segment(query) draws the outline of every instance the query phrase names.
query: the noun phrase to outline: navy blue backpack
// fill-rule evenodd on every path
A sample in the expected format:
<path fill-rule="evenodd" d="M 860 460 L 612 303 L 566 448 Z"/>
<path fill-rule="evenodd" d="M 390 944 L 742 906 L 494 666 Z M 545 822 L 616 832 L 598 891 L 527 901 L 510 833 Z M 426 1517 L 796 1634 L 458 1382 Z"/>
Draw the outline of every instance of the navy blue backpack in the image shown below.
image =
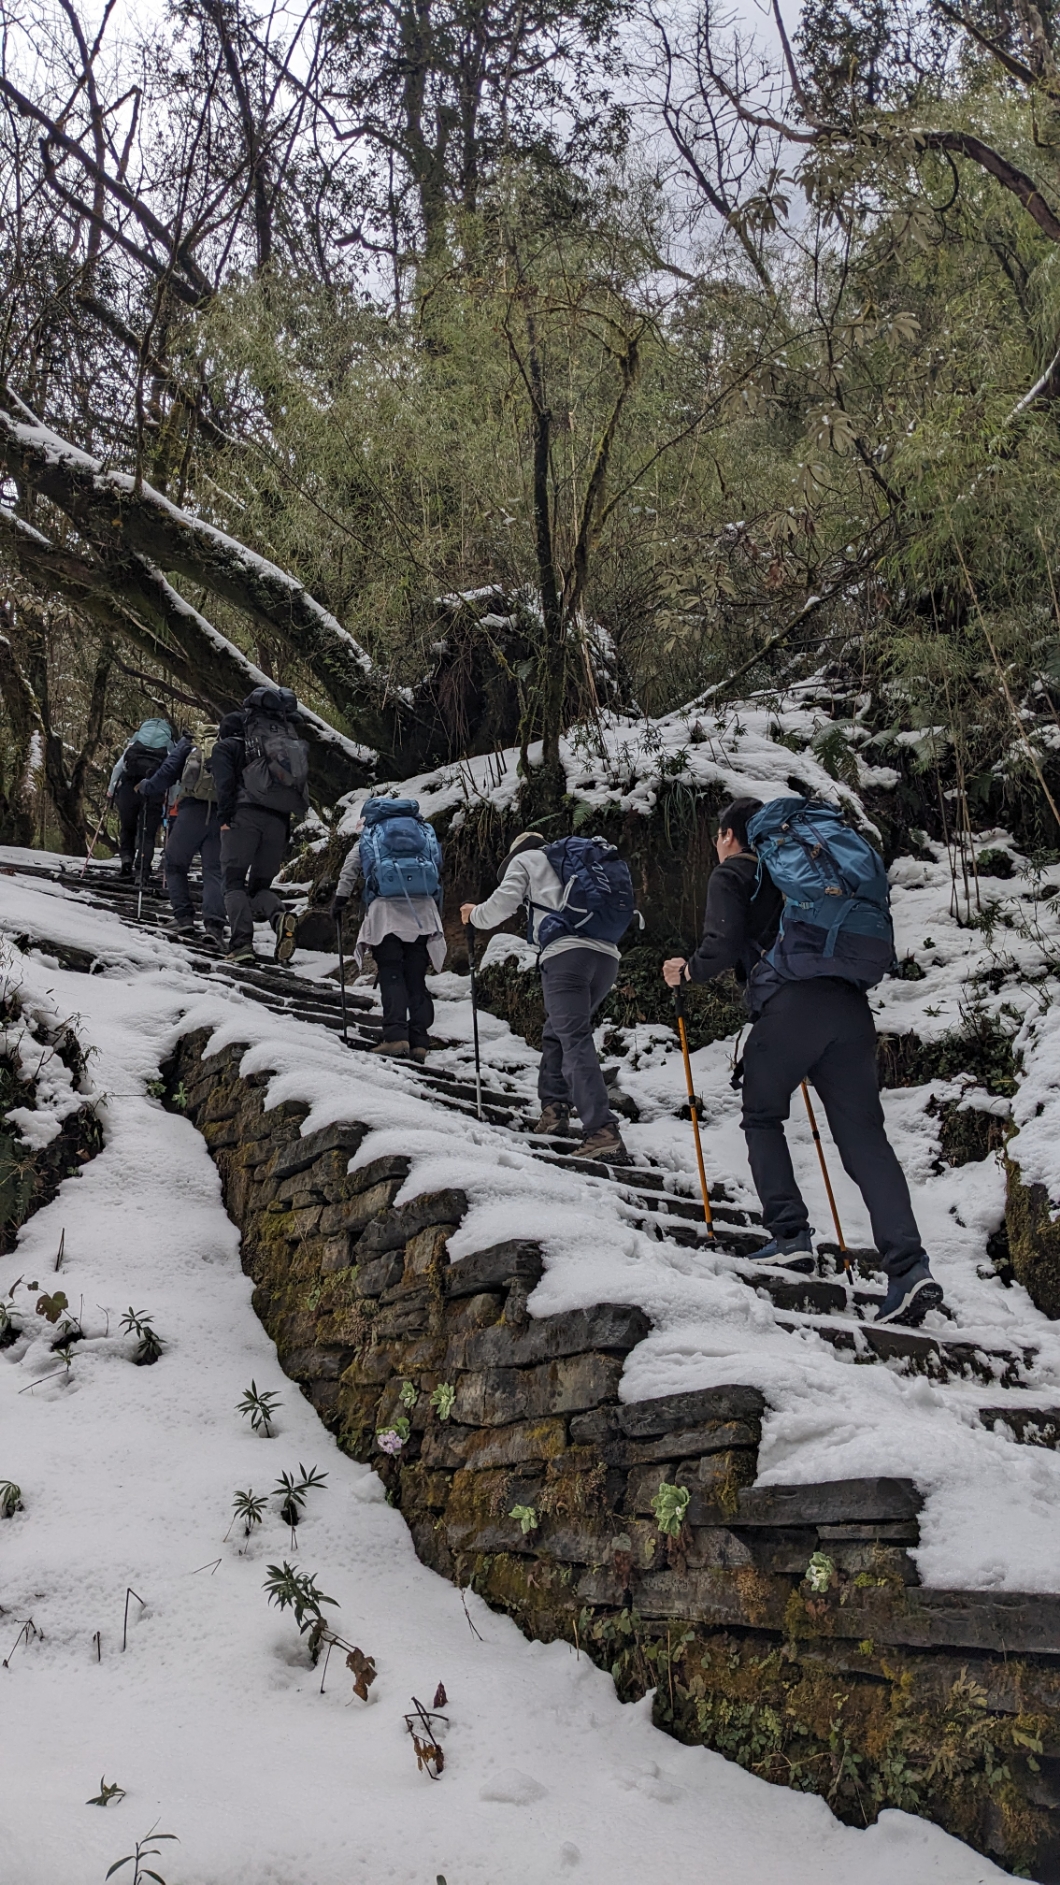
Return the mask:
<path fill-rule="evenodd" d="M 360 857 L 364 880 L 364 902 L 369 905 L 376 897 L 440 897 L 442 857 L 440 844 L 432 826 L 419 815 L 418 800 L 371 798 L 362 807 L 363 829 L 360 840 Z"/>
<path fill-rule="evenodd" d="M 895 956 L 887 876 L 881 856 L 863 836 L 845 824 L 837 807 L 823 801 L 791 796 L 769 802 L 747 822 L 748 837 L 761 863 L 784 898 L 778 937 L 753 974 L 760 979 L 768 965 L 781 981 L 831 977 L 848 980 L 865 991 L 878 983 L 894 966 Z"/>
<path fill-rule="evenodd" d="M 567 891 L 562 908 L 544 914 L 536 939 L 540 950 L 564 936 L 577 936 L 618 944 L 636 914 L 633 883 L 628 864 L 620 858 L 616 848 L 603 839 L 570 837 L 546 845 L 543 852 Z M 529 940 L 533 940 L 533 909 L 531 909 Z"/>

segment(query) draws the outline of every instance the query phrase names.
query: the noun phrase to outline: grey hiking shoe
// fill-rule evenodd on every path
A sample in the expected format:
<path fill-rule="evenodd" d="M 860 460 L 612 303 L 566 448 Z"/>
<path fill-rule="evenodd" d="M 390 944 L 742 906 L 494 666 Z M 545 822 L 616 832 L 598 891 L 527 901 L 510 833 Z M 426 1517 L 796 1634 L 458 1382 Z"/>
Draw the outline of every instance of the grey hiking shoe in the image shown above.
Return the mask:
<path fill-rule="evenodd" d="M 629 1153 L 616 1126 L 605 1125 L 573 1146 L 564 1156 L 600 1161 L 612 1165 L 626 1165 L 631 1162 Z"/>
<path fill-rule="evenodd" d="M 903 1275 L 889 1279 L 887 1292 L 882 1305 L 874 1320 L 876 1324 L 886 1323 L 897 1326 L 917 1327 L 929 1310 L 940 1307 L 944 1299 L 941 1285 L 933 1278 L 927 1259 L 923 1259 Z"/>
<path fill-rule="evenodd" d="M 545 1105 L 531 1129 L 535 1134 L 563 1137 L 569 1137 L 571 1133 L 569 1108 L 553 1103 Z"/>
<path fill-rule="evenodd" d="M 410 1048 L 407 1040 L 400 1040 L 390 1041 L 382 1040 L 374 1045 L 370 1050 L 373 1054 L 396 1059 L 410 1059 Z"/>
<path fill-rule="evenodd" d="M 257 954 L 252 944 L 246 944 L 228 951 L 225 959 L 231 964 L 254 964 L 257 960 Z"/>
<path fill-rule="evenodd" d="M 810 1231 L 806 1229 L 789 1238 L 775 1237 L 762 1247 L 750 1253 L 752 1261 L 762 1261 L 801 1274 L 812 1274 L 816 1268 Z"/>
<path fill-rule="evenodd" d="M 278 918 L 276 925 L 276 941 L 273 959 L 280 963 L 287 963 L 295 952 L 296 945 L 295 934 L 298 920 L 292 912 L 286 912 Z"/>

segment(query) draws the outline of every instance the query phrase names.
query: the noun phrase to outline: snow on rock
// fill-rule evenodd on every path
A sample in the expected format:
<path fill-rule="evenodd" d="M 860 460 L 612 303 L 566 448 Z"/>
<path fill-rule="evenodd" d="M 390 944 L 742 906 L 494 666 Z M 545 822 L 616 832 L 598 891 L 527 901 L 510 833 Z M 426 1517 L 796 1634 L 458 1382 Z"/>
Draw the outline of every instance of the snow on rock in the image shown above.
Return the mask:
<path fill-rule="evenodd" d="M 474 1200 L 462 1247 L 505 1229 L 543 1233 L 551 1256 L 538 1310 L 601 1295 L 645 1301 L 659 1332 L 634 1358 L 632 1393 L 719 1379 L 764 1379 L 779 1410 L 771 1443 L 777 1463 L 816 1413 L 825 1452 L 842 1471 L 862 1470 L 857 1434 L 867 1421 L 903 1417 L 893 1471 L 938 1431 L 928 1477 L 950 1460 L 966 1522 L 995 1495 L 989 1470 L 970 1496 L 961 1397 L 902 1382 L 882 1370 L 850 1370 L 777 1332 L 768 1311 L 715 1266 L 646 1243 L 602 1195 L 509 1149 L 504 1134 L 435 1113 L 398 1068 L 350 1060 L 335 1038 L 210 987 L 177 946 L 128 929 L 58 887 L 4 879 L 0 923 L 7 932 L 100 951 L 99 971 L 78 976 L 13 950 L 24 998 L 57 1020 L 77 1013 L 105 1134 L 104 1150 L 22 1229 L 17 1250 L 0 1261 L 0 1289 L 22 1274 L 46 1280 L 65 1229 L 64 1286 L 86 1329 L 68 1373 L 49 1351 L 43 1323 L 0 1355 L 0 1474 L 21 1484 L 25 1509 L 0 1525 L 4 1652 L 5 1784 L 0 1812 L 0 1877 L 14 1885 L 92 1885 L 153 1826 L 180 1838 L 162 1849 L 169 1885 L 421 1884 L 442 1873 L 454 1885 L 545 1885 L 566 1876 L 604 1885 L 668 1869 L 727 1885 L 892 1885 L 979 1885 L 1006 1875 L 930 1824 L 888 1811 L 865 1833 L 839 1825 L 822 1800 L 768 1786 L 715 1754 L 678 1745 L 650 1726 L 650 1702 L 621 1707 L 608 1677 L 565 1645 L 527 1643 L 512 1624 L 422 1567 L 374 1472 L 342 1455 L 280 1368 L 255 1315 L 214 1166 L 199 1135 L 147 1092 L 179 1029 L 202 1024 L 250 1045 L 246 1064 L 278 1069 L 269 1097 L 297 1094 L 313 1103 L 306 1131 L 349 1112 L 374 1124 L 362 1155 L 401 1145 L 416 1161 L 408 1189 L 458 1176 Z M 324 1695 L 289 1617 L 269 1608 L 261 1589 L 267 1565 L 289 1558 L 339 1604 L 328 1616 L 378 1663 L 379 1677 L 364 1706 L 333 1657 Z M 298 1462 L 327 1472 L 292 1545 L 273 1498 L 259 1535 L 225 1537 L 236 1487 L 264 1492 Z M 436 1784 L 418 1772 L 402 1718 L 414 1694 L 428 1702 L 440 1678 L 448 1691 L 445 1776 Z M 135 1367 L 118 1319 L 128 1306 L 152 1315 L 166 1352 L 155 1367 Z M 235 1405 L 251 1380 L 282 1397 L 274 1439 L 254 1435 Z M 979 1457 L 1006 1463 L 1013 1502 L 1028 1497 L 1008 1444 L 977 1434 Z M 103 1776 L 127 1792 L 106 1811 L 90 1805 Z M 1009 1552 L 1001 1582 L 1025 1565 L 1002 1528 L 992 1548 Z M 733 1136 L 719 1109 L 717 1156 Z M 506 1042 L 493 1035 L 487 1050 L 508 1064 Z"/>

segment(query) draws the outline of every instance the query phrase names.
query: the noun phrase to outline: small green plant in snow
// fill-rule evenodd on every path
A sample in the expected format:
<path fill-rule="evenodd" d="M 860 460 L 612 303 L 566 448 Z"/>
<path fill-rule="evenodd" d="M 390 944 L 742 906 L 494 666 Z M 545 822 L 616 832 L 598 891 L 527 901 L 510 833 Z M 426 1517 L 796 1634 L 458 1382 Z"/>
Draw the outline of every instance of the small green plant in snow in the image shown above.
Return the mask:
<path fill-rule="evenodd" d="M 273 1489 L 273 1495 L 281 1498 L 280 1516 L 292 1531 L 292 1537 L 302 1515 L 308 1490 L 323 1486 L 327 1478 L 327 1472 L 322 1473 L 315 1467 L 308 1470 L 299 1462 L 300 1479 L 296 1480 L 293 1474 L 285 1472 L 281 1474 L 278 1482 Z"/>
<path fill-rule="evenodd" d="M 272 1437 L 272 1423 L 275 1418 L 275 1410 L 281 1403 L 281 1398 L 277 1393 L 269 1391 L 258 1391 L 253 1379 L 250 1388 L 246 1390 L 237 1406 L 237 1410 L 245 1417 L 250 1416 L 252 1430 L 256 1432 L 263 1431 L 265 1437 Z"/>
<path fill-rule="evenodd" d="M 142 1312 L 136 1312 L 130 1307 L 121 1318 L 121 1328 L 124 1334 L 134 1334 L 137 1338 L 137 1347 L 133 1357 L 134 1363 L 139 1366 L 152 1365 L 160 1358 L 164 1350 L 164 1344 L 153 1329 L 153 1317 Z"/>
<path fill-rule="evenodd" d="M 105 1778 L 101 1775 L 100 1790 L 98 1795 L 89 1799 L 86 1803 L 104 1808 L 113 1800 L 119 1800 L 125 1797 L 125 1790 L 116 1783 L 107 1784 Z"/>
<path fill-rule="evenodd" d="M 519 1522 L 523 1535 L 525 1536 L 538 1527 L 538 1518 L 536 1508 L 528 1505 L 516 1504 L 510 1510 L 509 1516 Z"/>
<path fill-rule="evenodd" d="M 233 1518 L 223 1541 L 225 1542 L 234 1524 L 241 1520 L 244 1528 L 243 1537 L 249 1538 L 254 1528 L 262 1523 L 267 1503 L 266 1495 L 255 1495 L 251 1489 L 244 1491 L 237 1489 L 233 1501 Z"/>
<path fill-rule="evenodd" d="M 447 1421 L 450 1417 L 455 1399 L 456 1390 L 451 1384 L 442 1382 L 436 1387 L 430 1397 L 430 1405 L 437 1413 L 440 1420 Z"/>
<path fill-rule="evenodd" d="M 22 1503 L 21 1487 L 9 1480 L 0 1480 L 0 1518 L 7 1519 L 13 1517 L 16 1512 L 21 1509 Z"/>
<path fill-rule="evenodd" d="M 177 1836 L 164 1833 L 160 1835 L 152 1829 L 143 1839 L 136 1842 L 134 1852 L 115 1862 L 109 1869 L 106 1875 L 107 1881 L 131 1862 L 135 1868 L 132 1877 L 125 1885 L 142 1885 L 145 1880 L 152 1880 L 154 1885 L 167 1885 L 160 1874 L 144 1864 L 145 1859 L 159 1856 L 157 1848 L 147 1843 L 153 1839 L 160 1841 L 174 1841 Z"/>
<path fill-rule="evenodd" d="M 690 1500 L 690 1489 L 665 1482 L 661 1482 L 658 1490 L 652 1501 L 652 1507 L 660 1533 L 674 1537 L 679 1535 Z"/>
<path fill-rule="evenodd" d="M 323 1625 L 322 1605 L 338 1606 L 336 1601 L 320 1591 L 311 1573 L 299 1573 L 297 1568 L 284 1561 L 280 1566 L 270 1565 L 264 1587 L 270 1603 L 275 1603 L 282 1611 L 291 1607 L 300 1634 L 306 1634 L 316 1624 Z"/>

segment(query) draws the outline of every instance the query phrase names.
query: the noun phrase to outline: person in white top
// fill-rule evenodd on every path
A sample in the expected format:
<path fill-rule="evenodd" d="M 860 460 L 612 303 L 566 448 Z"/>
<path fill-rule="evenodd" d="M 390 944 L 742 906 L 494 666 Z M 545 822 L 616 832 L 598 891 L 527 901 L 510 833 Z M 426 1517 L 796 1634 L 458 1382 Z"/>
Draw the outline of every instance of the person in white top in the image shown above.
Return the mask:
<path fill-rule="evenodd" d="M 535 1130 L 553 1135 L 568 1136 L 571 1110 L 577 1112 L 583 1135 L 572 1154 L 622 1164 L 630 1162 L 608 1095 L 592 1036 L 593 1016 L 614 985 L 621 955 L 615 943 L 579 935 L 562 935 L 546 945 L 539 959 L 546 1015 L 538 1083 L 541 1112 Z M 522 832 L 509 848 L 498 887 L 484 903 L 462 905 L 461 920 L 483 930 L 494 928 L 528 904 L 532 918 L 532 937 L 536 942 L 544 915 L 563 907 L 568 891 L 545 854 L 546 839 L 540 832 Z"/>

